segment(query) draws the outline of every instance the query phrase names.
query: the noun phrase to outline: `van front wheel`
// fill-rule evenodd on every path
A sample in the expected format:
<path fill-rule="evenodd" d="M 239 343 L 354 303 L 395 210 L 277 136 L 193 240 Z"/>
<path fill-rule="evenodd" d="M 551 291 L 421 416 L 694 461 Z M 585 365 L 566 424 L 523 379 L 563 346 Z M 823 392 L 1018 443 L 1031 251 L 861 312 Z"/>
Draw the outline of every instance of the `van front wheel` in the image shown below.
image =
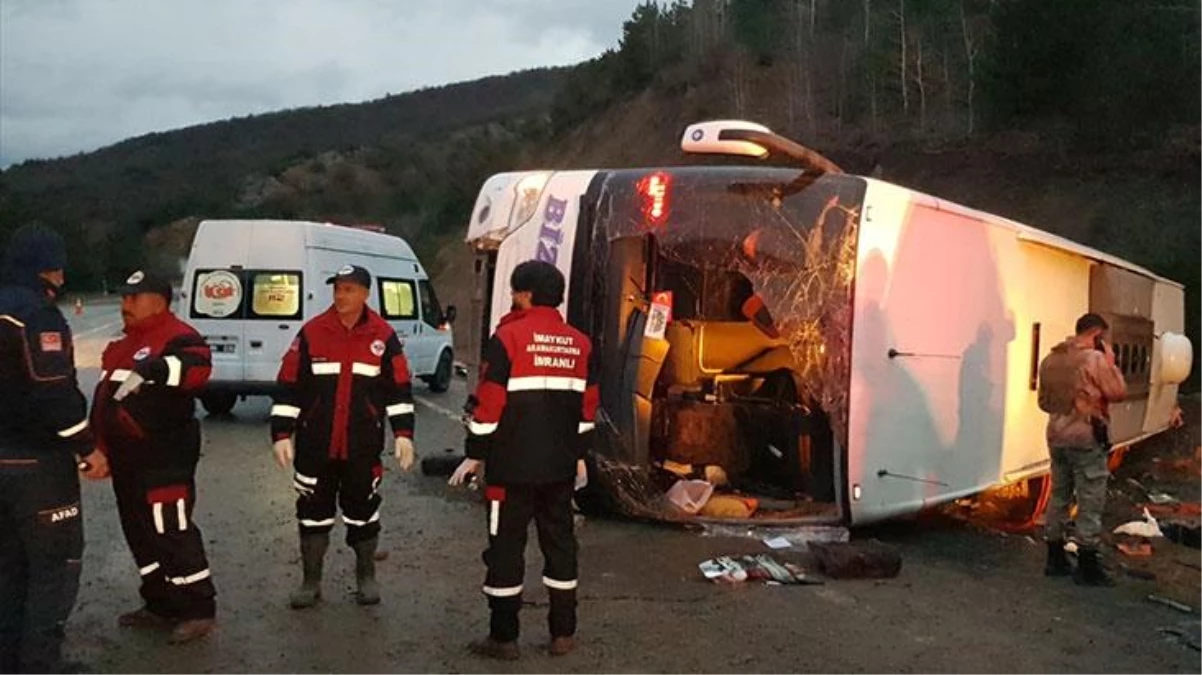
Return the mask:
<path fill-rule="evenodd" d="M 436 369 L 433 375 L 425 379 L 431 391 L 437 393 L 442 393 L 448 391 L 453 375 L 453 360 L 450 351 L 444 351 L 441 355 Z"/>
<path fill-rule="evenodd" d="M 200 400 L 205 410 L 211 415 L 216 416 L 220 416 L 229 414 L 235 406 L 237 399 L 236 393 L 228 392 L 209 392 L 201 395 Z"/>

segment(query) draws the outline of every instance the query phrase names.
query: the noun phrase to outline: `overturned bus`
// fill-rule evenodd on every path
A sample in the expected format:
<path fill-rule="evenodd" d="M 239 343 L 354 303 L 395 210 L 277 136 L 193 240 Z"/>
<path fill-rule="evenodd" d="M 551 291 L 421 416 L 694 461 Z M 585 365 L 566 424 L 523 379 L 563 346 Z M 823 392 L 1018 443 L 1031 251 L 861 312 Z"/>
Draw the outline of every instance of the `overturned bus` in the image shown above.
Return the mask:
<path fill-rule="evenodd" d="M 875 179 L 852 175 L 759 125 L 727 121 L 696 124 L 684 131 L 683 150 L 749 156 L 783 153 L 802 162 L 803 169 L 749 165 L 504 173 L 487 179 L 475 204 L 467 237 L 477 254 L 469 368 L 510 303 L 507 280 L 515 265 L 532 257 L 556 264 L 569 282 L 563 311 L 568 321 L 591 336 L 599 353 L 601 404 L 590 466 L 592 497 L 630 515 L 667 520 L 730 520 L 778 525 L 874 522 L 994 488 L 1046 477 L 1050 465 L 1043 436 L 1046 417 L 1036 405 L 1038 363 L 1087 310 L 1108 318 L 1115 350 L 1131 396 L 1112 410 L 1114 444 L 1121 447 L 1169 428 L 1178 388 L 1192 366 L 1192 347 L 1183 334 L 1183 286 L 1125 261 L 1025 225 Z M 703 477 L 721 494 L 733 494 L 751 507 L 741 513 L 682 510 L 665 496 L 678 480 Z"/>

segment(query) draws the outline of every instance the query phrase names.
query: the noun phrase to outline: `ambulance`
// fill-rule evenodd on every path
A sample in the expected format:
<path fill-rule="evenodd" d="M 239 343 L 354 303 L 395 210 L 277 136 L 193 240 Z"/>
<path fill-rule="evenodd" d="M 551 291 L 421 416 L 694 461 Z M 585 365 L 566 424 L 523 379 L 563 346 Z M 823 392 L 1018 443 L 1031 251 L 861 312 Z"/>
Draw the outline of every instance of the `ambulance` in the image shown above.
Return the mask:
<path fill-rule="evenodd" d="M 1192 367 L 1193 347 L 1184 334 L 1184 294 L 1181 284 L 1119 258 L 1027 225 L 874 178 L 847 174 L 830 161 L 756 123 L 714 120 L 689 126 L 680 141 L 683 151 L 739 157 L 739 164 L 502 173 L 484 181 L 465 237 L 476 255 L 469 366 L 509 305 L 507 281 L 515 265 L 532 258 L 554 263 L 569 281 L 563 312 L 567 321 L 592 337 L 599 355 L 601 402 L 591 464 L 593 495 L 629 515 L 668 520 L 754 521 L 775 524 L 862 524 L 893 518 L 1000 487 L 1020 485 L 1046 495 L 1049 460 L 1036 392 L 1039 362 L 1085 312 L 1099 312 L 1111 323 L 1111 339 L 1131 396 L 1112 407 L 1112 440 L 1119 449 L 1170 428 L 1179 388 Z M 742 514 L 685 511 L 667 496 L 679 481 L 701 481 L 752 506 Z M 785 167 L 753 162 L 770 155 L 787 159 Z"/>
<path fill-rule="evenodd" d="M 332 289 L 325 281 L 347 265 L 359 265 L 370 271 L 374 280 L 368 302 L 397 332 L 414 376 L 426 382 L 432 392 L 445 392 L 451 384 L 454 358 L 452 324 L 455 318 L 455 306 L 442 307 L 423 265 L 404 239 L 367 229 L 325 223 L 271 220 L 206 220 L 199 225 L 185 269 L 181 315 L 203 335 L 212 349 L 213 374 L 200 402 L 211 415 L 231 412 L 239 398 L 272 393 L 282 356 L 304 323 L 331 307 Z"/>

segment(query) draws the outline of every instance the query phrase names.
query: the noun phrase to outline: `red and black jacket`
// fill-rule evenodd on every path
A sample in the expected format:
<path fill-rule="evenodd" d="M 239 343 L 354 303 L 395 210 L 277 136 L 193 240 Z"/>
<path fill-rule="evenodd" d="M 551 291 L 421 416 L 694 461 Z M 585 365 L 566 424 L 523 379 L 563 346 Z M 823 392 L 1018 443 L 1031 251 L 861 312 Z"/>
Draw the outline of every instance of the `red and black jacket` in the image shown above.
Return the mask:
<path fill-rule="evenodd" d="M 505 315 L 485 349 L 466 444 L 466 456 L 485 461 L 486 480 L 492 484 L 531 484 L 572 480 L 577 459 L 583 458 L 591 444 L 598 393 L 592 344 L 585 335 L 566 323 L 554 307 L 538 307 Z"/>
<path fill-rule="evenodd" d="M 201 336 L 189 325 L 168 312 L 151 318 L 138 326 L 127 328 L 125 336 L 107 346 L 102 357 L 102 372 L 93 397 L 92 423 L 100 449 L 108 455 L 115 469 L 137 472 L 146 476 L 150 485 L 174 483 L 190 479 L 199 456 L 200 444 L 199 426 L 194 414 L 196 394 L 206 385 L 211 374 L 211 351 Z M 119 401 L 112 400 L 113 394 L 133 372 L 146 380 L 138 391 Z"/>
<path fill-rule="evenodd" d="M 383 418 L 388 418 L 395 436 L 413 437 L 414 411 L 409 368 L 396 332 L 375 312 L 367 307 L 356 325 L 349 331 L 342 323 L 333 307 L 304 325 L 283 359 L 277 380 L 281 387 L 270 414 L 273 442 L 296 435 L 297 457 L 311 460 L 317 456 L 339 459 L 380 455 L 383 438 Z"/>

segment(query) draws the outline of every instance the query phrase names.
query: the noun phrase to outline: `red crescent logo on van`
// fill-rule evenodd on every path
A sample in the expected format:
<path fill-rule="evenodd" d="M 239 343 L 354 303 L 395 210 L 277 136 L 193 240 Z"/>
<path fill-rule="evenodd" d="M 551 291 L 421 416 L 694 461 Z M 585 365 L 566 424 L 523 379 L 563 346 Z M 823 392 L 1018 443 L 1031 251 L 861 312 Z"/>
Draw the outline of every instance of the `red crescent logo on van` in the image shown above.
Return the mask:
<path fill-rule="evenodd" d="M 204 287 L 203 292 L 206 298 L 218 300 L 222 300 L 230 298 L 235 295 L 236 290 L 233 284 L 226 280 L 221 280 L 214 283 L 208 284 Z"/>

